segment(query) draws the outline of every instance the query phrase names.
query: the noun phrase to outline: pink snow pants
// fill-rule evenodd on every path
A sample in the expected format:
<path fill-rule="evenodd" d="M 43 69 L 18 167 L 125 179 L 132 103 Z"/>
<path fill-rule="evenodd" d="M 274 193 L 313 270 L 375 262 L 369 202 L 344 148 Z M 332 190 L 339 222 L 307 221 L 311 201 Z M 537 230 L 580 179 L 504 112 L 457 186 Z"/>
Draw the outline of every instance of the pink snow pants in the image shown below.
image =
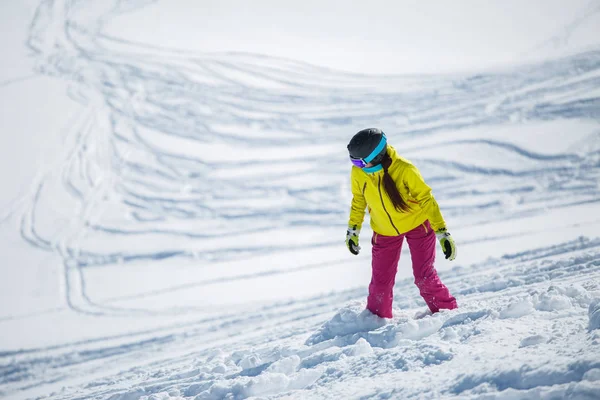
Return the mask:
<path fill-rule="evenodd" d="M 457 309 L 456 299 L 450 294 L 448 289 L 440 280 L 434 267 L 436 244 L 436 238 L 435 233 L 431 227 L 429 221 L 425 221 L 422 225 L 408 232 L 398 236 L 384 236 L 374 232 L 372 240 L 372 279 L 369 286 L 369 293 L 367 301 L 367 308 L 373 313 L 383 318 L 392 318 L 393 288 L 402 246 L 405 236 L 409 247 L 412 262 L 414 281 L 430 310 L 434 313 L 442 309 Z"/>

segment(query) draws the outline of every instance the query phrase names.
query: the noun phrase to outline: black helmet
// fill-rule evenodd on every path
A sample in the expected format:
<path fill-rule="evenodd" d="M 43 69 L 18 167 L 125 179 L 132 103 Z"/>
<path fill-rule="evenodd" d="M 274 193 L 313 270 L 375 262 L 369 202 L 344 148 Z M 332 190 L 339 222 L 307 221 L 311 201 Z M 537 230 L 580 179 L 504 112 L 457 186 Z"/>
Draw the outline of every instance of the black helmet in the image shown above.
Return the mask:
<path fill-rule="evenodd" d="M 387 146 L 387 141 L 384 132 L 376 128 L 368 128 L 360 131 L 353 136 L 347 147 L 351 158 L 356 159 L 361 159 L 366 163 L 370 163 L 374 165 L 380 164 L 386 152 Z"/>

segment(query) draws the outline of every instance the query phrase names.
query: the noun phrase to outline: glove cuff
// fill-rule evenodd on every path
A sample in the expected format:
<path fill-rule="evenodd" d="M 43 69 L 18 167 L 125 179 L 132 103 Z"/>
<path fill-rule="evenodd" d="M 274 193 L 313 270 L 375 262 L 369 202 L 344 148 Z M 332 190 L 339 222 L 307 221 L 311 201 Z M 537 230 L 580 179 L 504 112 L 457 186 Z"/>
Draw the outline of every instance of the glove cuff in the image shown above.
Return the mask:
<path fill-rule="evenodd" d="M 435 233 L 438 240 L 440 240 L 446 237 L 452 236 L 451 235 L 447 230 L 446 228 L 439 228 Z"/>
<path fill-rule="evenodd" d="M 358 225 L 348 225 L 348 233 L 353 234 L 358 236 L 360 232 L 361 228 L 356 226 Z"/>

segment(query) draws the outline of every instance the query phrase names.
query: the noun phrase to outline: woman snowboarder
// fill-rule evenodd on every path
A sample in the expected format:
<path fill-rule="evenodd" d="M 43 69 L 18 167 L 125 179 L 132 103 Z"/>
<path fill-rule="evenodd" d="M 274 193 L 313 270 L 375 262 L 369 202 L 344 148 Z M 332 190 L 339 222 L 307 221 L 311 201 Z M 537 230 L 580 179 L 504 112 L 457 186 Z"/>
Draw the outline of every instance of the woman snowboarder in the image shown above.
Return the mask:
<path fill-rule="evenodd" d="M 356 255 L 360 252 L 359 235 L 367 206 L 370 214 L 370 224 L 373 231 L 372 242 L 372 274 L 367 302 L 367 309 L 382 318 L 392 318 L 393 287 L 403 241 L 407 240 L 411 256 L 415 283 L 432 314 L 442 309 L 457 309 L 456 300 L 439 278 L 434 267 L 437 236 L 447 260 L 455 260 L 456 248 L 453 238 L 447 230 L 445 222 L 430 187 L 426 184 L 417 168 L 409 161 L 399 156 L 394 148 L 388 144 L 385 134 L 378 128 L 368 128 L 360 131 L 354 135 L 347 146 L 352 164 L 351 179 L 352 197 L 346 244 L 351 253 Z"/>

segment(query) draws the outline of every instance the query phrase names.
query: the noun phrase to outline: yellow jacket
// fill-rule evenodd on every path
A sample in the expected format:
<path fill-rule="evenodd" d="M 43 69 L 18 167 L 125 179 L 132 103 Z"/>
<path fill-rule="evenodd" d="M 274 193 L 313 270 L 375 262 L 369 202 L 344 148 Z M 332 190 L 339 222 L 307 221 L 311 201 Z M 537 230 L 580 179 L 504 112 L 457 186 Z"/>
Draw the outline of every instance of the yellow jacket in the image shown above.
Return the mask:
<path fill-rule="evenodd" d="M 410 213 L 396 210 L 386 192 L 382 181 L 384 172 L 383 170 L 369 174 L 357 167 L 352 166 L 351 177 L 351 185 L 353 197 L 350 212 L 349 225 L 361 227 L 364 219 L 365 211 L 367 207 L 370 215 L 370 223 L 372 230 L 378 234 L 386 236 L 396 236 L 408 232 L 428 220 L 435 231 L 445 227 L 445 222 L 431 189 L 424 181 L 418 169 L 409 161 L 399 156 L 394 148 L 388 144 L 387 149 L 392 161 L 388 171 L 395 182 L 403 199 L 411 209 Z"/>

